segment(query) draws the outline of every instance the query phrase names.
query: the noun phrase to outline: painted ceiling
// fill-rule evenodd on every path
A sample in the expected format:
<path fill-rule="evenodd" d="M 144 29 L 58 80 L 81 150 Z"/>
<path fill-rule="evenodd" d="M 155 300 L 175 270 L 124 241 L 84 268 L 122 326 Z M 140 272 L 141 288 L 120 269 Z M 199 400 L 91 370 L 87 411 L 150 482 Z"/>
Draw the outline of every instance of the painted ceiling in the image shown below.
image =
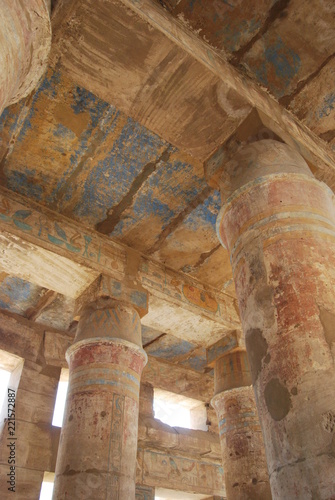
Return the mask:
<path fill-rule="evenodd" d="M 175 23 L 193 39 L 218 55 L 240 75 L 241 84 L 234 85 L 232 75 L 226 80 L 210 70 L 195 56 L 129 7 L 132 2 L 91 0 L 54 2 L 53 21 L 53 42 L 49 68 L 39 86 L 30 96 L 5 110 L 0 121 L 0 183 L 4 187 L 130 247 L 174 269 L 190 275 L 234 297 L 235 293 L 228 253 L 218 242 L 215 229 L 216 218 L 222 203 L 219 192 L 207 184 L 203 164 L 238 131 L 257 106 L 257 98 L 254 104 L 247 89 L 255 84 L 265 96 L 287 111 L 303 128 L 306 140 L 294 135 L 294 143 L 305 156 L 315 174 L 330 184 L 334 181 L 335 123 L 335 4 L 331 1 L 278 0 L 230 1 L 173 0 L 145 2 L 164 19 Z M 61 330 L 69 330 L 73 324 L 73 299 L 56 293 L 35 319 L 34 311 L 48 290 L 4 271 L 0 275 L 0 308 L 16 313 Z M 204 346 L 166 334 L 163 324 L 160 330 L 143 327 L 143 342 L 149 354 L 201 371 L 208 370 Z M 285 139 L 290 130 L 279 123 L 275 133 Z M 317 143 L 323 154 L 317 156 L 308 138 Z M 246 93 L 237 90 L 242 83 Z"/>

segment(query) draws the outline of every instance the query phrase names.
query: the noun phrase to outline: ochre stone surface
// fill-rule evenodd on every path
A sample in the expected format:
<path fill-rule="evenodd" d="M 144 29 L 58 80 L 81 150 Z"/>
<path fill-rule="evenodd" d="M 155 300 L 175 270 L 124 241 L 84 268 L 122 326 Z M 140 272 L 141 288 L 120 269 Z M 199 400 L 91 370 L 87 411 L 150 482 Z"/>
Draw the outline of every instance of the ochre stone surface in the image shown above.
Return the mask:
<path fill-rule="evenodd" d="M 138 314 L 133 310 L 109 300 L 105 302 L 105 308 L 96 308 L 89 306 L 81 318 L 75 343 L 68 349 L 67 354 L 70 375 L 66 406 L 57 460 L 54 499 L 71 498 L 89 499 L 93 498 L 117 499 L 121 500 L 135 498 L 135 482 L 139 403 L 140 375 L 148 358 L 141 347 L 129 341 L 133 336 L 136 341 L 140 324 Z M 92 339 L 88 338 L 90 328 Z"/>
<path fill-rule="evenodd" d="M 215 364 L 215 395 L 212 402 L 218 417 L 225 483 L 228 500 L 272 500 L 263 439 L 253 389 L 251 383 L 251 375 L 248 360 L 245 351 L 235 351 L 218 359 Z"/>
<path fill-rule="evenodd" d="M 2 0 L 0 6 L 1 27 L 0 36 L 0 115 L 5 107 L 28 95 L 36 86 L 39 80 L 46 69 L 47 60 L 51 44 L 51 29 L 48 10 L 44 0 Z"/>
<path fill-rule="evenodd" d="M 242 172 L 234 191 L 221 212 L 219 220 L 219 235 L 230 251 L 242 322 L 264 438 L 273 497 L 279 500 L 294 499 L 335 499 L 335 439 L 333 422 L 335 413 L 334 326 L 332 321 L 335 311 L 335 218 L 334 195 L 326 185 L 314 179 L 305 162 L 282 143 L 266 140 L 247 147 L 235 160 L 232 170 Z"/>

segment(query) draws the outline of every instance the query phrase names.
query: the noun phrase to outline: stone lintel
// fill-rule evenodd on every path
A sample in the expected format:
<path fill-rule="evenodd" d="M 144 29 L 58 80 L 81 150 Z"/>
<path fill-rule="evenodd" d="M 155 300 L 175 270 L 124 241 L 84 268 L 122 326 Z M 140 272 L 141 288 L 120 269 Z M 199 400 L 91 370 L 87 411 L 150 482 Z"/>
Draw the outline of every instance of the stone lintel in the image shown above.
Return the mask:
<path fill-rule="evenodd" d="M 56 213 L 38 204 L 4 188 L 0 188 L 0 229 L 3 237 L 7 235 L 2 244 L 0 239 L 0 249 L 5 249 L 0 262 L 8 274 L 17 274 L 18 267 L 24 271 L 29 263 L 27 256 L 28 251 L 35 257 L 34 268 L 20 277 L 67 296 L 78 297 L 102 274 L 111 278 L 110 287 L 116 293 L 128 295 L 125 289 L 134 286 L 133 292 L 141 290 L 140 285 L 160 303 L 172 307 L 179 326 L 181 321 L 177 318 L 178 314 L 194 319 L 198 318 L 208 323 L 212 329 L 220 326 L 230 329 L 237 328 L 240 323 L 236 301 L 233 297 L 180 272 L 175 271 L 143 255 L 124 245 L 115 242 L 110 238 Z M 131 299 L 138 304 L 139 297 L 136 292 Z M 50 277 L 45 283 L 46 276 Z"/>

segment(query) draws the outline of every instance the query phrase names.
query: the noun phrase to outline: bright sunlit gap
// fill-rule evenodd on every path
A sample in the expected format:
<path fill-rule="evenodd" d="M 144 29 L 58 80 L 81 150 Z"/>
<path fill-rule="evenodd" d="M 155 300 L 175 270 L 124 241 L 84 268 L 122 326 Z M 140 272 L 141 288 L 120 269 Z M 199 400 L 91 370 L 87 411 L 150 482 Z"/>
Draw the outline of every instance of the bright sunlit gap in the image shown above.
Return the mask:
<path fill-rule="evenodd" d="M 0 349 L 0 410 L 1 416 L 0 429 L 4 422 L 3 417 L 6 418 L 7 416 L 7 406 L 6 402 L 8 391 L 8 386 L 16 392 L 19 382 L 24 361 L 21 357 L 12 354 Z"/>
<path fill-rule="evenodd" d="M 6 370 L 2 369 L 0 369 L 0 407 L 1 409 L 3 405 L 6 398 L 9 380 L 10 378 L 10 372 Z"/>
<path fill-rule="evenodd" d="M 155 500 L 199 500 L 208 499 L 210 495 L 204 494 L 195 494 L 183 492 L 160 488 L 156 488 L 155 491 Z"/>
<path fill-rule="evenodd" d="M 52 423 L 53 426 L 62 427 L 64 413 L 65 407 L 66 397 L 68 386 L 69 370 L 64 367 L 61 371 L 60 380 L 58 386 L 57 394 L 56 399 Z"/>
<path fill-rule="evenodd" d="M 208 430 L 206 423 L 207 415 L 204 403 L 194 399 L 159 389 L 154 388 L 154 412 L 155 418 L 172 427 L 180 427 L 192 429 Z"/>
<path fill-rule="evenodd" d="M 44 474 L 39 500 L 52 500 L 52 497 L 54 485 L 54 473 L 46 472 Z"/>

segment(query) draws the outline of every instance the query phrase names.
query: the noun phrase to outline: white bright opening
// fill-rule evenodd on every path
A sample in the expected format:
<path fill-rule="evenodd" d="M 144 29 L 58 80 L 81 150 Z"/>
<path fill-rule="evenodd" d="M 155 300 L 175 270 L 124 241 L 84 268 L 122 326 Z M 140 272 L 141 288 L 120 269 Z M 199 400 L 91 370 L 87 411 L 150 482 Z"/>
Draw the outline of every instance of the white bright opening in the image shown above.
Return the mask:
<path fill-rule="evenodd" d="M 208 430 L 206 423 L 207 415 L 205 404 L 197 400 L 163 390 L 154 388 L 154 414 L 155 418 L 172 427 L 181 427 L 189 429 L 198 429 L 206 431 Z"/>
<path fill-rule="evenodd" d="M 46 472 L 44 474 L 42 485 L 41 487 L 39 500 L 52 500 L 52 497 L 54 485 L 54 473 Z"/>
<path fill-rule="evenodd" d="M 23 358 L 7 352 L 3 350 L 0 350 L 0 435 L 6 423 L 6 419 L 8 416 L 8 388 L 12 389 L 16 394 L 19 384 L 21 374 L 24 362 Z"/>
<path fill-rule="evenodd" d="M 1 409 L 5 401 L 7 394 L 8 385 L 10 377 L 11 372 L 3 369 L 0 369 L 0 407 Z"/>
<path fill-rule="evenodd" d="M 59 381 L 56 399 L 53 416 L 52 425 L 58 427 L 62 427 L 66 398 L 68 386 L 69 374 L 69 369 L 62 368 Z"/>
<path fill-rule="evenodd" d="M 207 499 L 213 497 L 209 497 L 207 493 L 206 495 L 200 494 L 195 494 L 177 491 L 161 488 L 156 488 L 155 491 L 155 500 L 202 500 Z"/>

